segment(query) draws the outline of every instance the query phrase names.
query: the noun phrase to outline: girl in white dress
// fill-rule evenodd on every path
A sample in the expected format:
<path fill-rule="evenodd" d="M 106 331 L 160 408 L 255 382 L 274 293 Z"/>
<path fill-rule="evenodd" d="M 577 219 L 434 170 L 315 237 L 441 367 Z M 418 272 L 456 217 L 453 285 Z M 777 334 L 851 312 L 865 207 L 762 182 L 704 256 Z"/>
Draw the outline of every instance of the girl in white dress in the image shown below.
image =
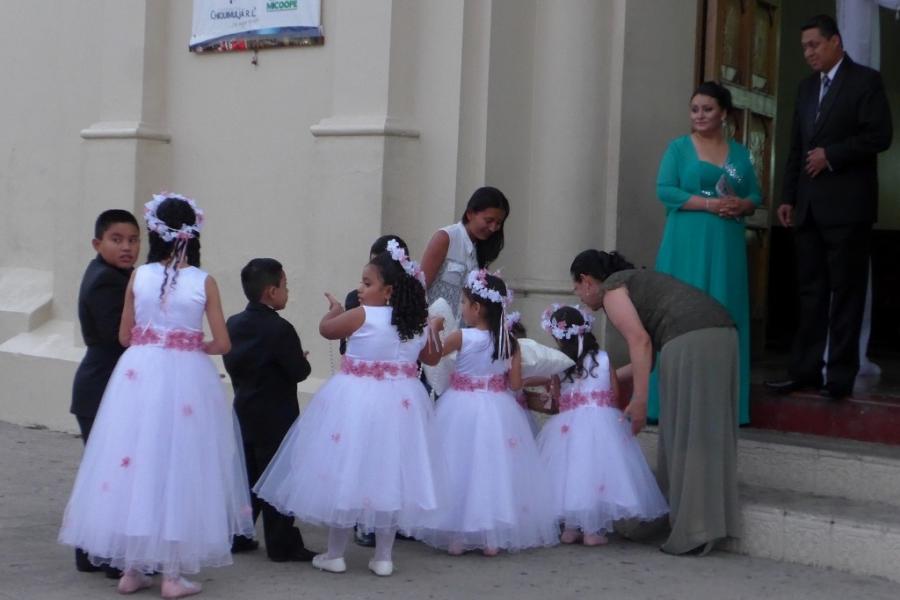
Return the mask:
<path fill-rule="evenodd" d="M 479 548 L 488 557 L 497 554 L 500 549 L 515 550 L 556 544 L 558 531 L 550 506 L 549 491 L 533 436 L 527 420 L 512 391 L 521 388 L 521 366 L 517 343 L 506 329 L 505 308 L 511 299 L 503 280 L 482 270 L 469 273 L 463 293 L 461 313 L 469 327 L 450 333 L 442 346 L 444 354 L 458 350 L 456 369 L 451 379 L 451 386 L 437 401 L 433 431 L 447 469 L 447 480 L 438 516 L 416 535 L 428 544 L 455 554 Z"/>
<path fill-rule="evenodd" d="M 131 593 L 153 584 L 148 573 L 162 572 L 162 597 L 176 598 L 200 592 L 200 585 L 182 578 L 181 573 L 197 573 L 201 567 L 231 564 L 231 540 L 234 535 L 254 536 L 246 474 L 236 419 L 209 354 L 224 354 L 231 348 L 214 279 L 199 268 L 199 234 L 203 216 L 192 200 L 172 194 L 155 196 L 145 207 L 150 243 L 148 263 L 135 270 L 127 289 L 119 336 L 126 349 L 109 380 L 65 513 L 59 541 L 85 550 L 94 564 L 109 564 L 124 571 L 118 585 L 119 593 Z M 202 321 L 205 312 L 214 339 L 204 343 Z"/>
<path fill-rule="evenodd" d="M 376 540 L 375 554 L 368 566 L 376 575 L 387 576 L 393 572 L 392 547 L 397 530 L 407 533 L 423 525 L 427 516 L 437 508 L 433 448 L 426 430 L 433 410 L 431 401 L 418 376 L 417 360 L 433 365 L 440 359 L 440 348 L 427 342 L 427 308 L 421 272 L 394 240 L 390 240 L 387 252 L 377 255 L 363 270 L 359 293 L 360 306 L 347 311 L 328 293 L 329 310 L 319 323 L 320 334 L 329 339 L 349 338 L 340 371 L 330 378 L 314 396 L 305 412 L 297 419 L 253 491 L 284 514 L 291 514 L 306 522 L 329 527 L 328 551 L 313 558 L 314 568 L 337 573 L 346 571 L 344 552 L 354 526 L 366 533 L 374 531 Z"/>
<path fill-rule="evenodd" d="M 607 354 L 601 350 L 591 330 L 594 318 L 577 307 L 554 304 L 544 312 L 542 327 L 556 339 L 559 349 L 577 363 L 561 376 L 554 378 L 551 386 L 554 408 L 559 413 L 546 422 L 538 437 L 541 458 L 550 476 L 553 512 L 565 526 L 560 541 L 569 544 L 580 541 L 589 546 L 606 544 L 606 534 L 617 520 L 628 518 L 652 520 L 668 513 L 668 507 L 637 441 L 617 404 L 618 384 Z"/>

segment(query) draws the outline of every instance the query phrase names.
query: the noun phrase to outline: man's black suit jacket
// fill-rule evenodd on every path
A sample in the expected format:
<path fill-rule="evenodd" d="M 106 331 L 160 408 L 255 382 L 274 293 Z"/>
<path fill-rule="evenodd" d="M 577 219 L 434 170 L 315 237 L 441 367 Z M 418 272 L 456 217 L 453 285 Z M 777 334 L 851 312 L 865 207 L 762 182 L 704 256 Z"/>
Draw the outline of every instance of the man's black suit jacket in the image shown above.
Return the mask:
<path fill-rule="evenodd" d="M 232 344 L 232 350 L 224 356 L 224 363 L 232 381 L 234 392 L 234 407 L 240 423 L 244 441 L 263 446 L 279 444 L 299 413 L 297 383 L 306 379 L 312 369 L 304 355 L 299 337 L 292 325 L 271 308 L 260 303 L 250 302 L 244 311 L 228 318 L 227 327 Z"/>
<path fill-rule="evenodd" d="M 793 119 L 791 143 L 784 179 L 783 202 L 794 206 L 794 223 L 801 227 L 810 216 L 817 225 L 825 227 L 855 224 L 874 223 L 877 219 L 878 190 L 877 171 L 877 154 L 890 146 L 892 135 L 891 114 L 880 75 L 876 70 L 854 63 L 846 53 L 823 100 L 820 113 L 816 120 L 821 74 L 815 73 L 801 82 L 798 90 Z M 827 169 L 811 179 L 804 170 L 807 151 L 817 147 L 824 148 L 831 170 Z"/>
<path fill-rule="evenodd" d="M 108 381 L 117 362 L 125 349 L 119 343 L 118 336 L 126 289 L 132 269 L 119 269 L 107 263 L 99 255 L 89 263 L 81 282 L 78 299 L 78 313 L 81 330 L 87 351 L 75 374 L 70 412 L 76 416 L 91 418 L 95 417 Z"/>

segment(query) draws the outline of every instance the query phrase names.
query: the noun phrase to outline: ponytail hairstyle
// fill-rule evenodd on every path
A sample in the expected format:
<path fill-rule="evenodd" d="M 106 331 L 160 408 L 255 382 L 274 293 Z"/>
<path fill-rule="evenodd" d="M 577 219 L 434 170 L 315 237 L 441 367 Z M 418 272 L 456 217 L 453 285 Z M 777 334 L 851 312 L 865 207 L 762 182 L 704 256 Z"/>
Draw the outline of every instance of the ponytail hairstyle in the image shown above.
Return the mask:
<path fill-rule="evenodd" d="M 427 323 L 428 315 L 428 308 L 424 288 L 416 276 L 407 273 L 399 261 L 394 259 L 390 252 L 381 252 L 368 263 L 377 269 L 384 284 L 392 286 L 392 292 L 388 303 L 393 307 L 391 323 L 397 330 L 401 341 L 406 341 L 412 339 L 423 332 Z"/>
<path fill-rule="evenodd" d="M 578 254 L 570 265 L 570 274 L 576 282 L 580 282 L 583 274 L 590 275 L 600 282 L 604 281 L 612 274 L 619 271 L 634 268 L 633 264 L 629 262 L 615 250 L 609 253 L 590 248 Z"/>
<path fill-rule="evenodd" d="M 483 270 L 479 270 L 469 273 L 463 292 L 468 300 L 481 306 L 492 338 L 493 347 L 492 360 L 508 359 L 518 350 L 517 338 L 509 333 L 506 311 L 506 306 L 512 301 L 512 296 L 502 279 Z"/>
<path fill-rule="evenodd" d="M 584 315 L 578 308 L 571 306 L 560 306 L 554 310 L 549 318 L 550 322 L 559 329 L 559 325 L 565 324 L 574 334 L 568 336 L 564 334 L 558 337 L 555 333 L 551 333 L 554 337 L 560 350 L 576 363 L 564 372 L 564 381 L 574 381 L 575 377 L 582 378 L 595 376 L 594 370 L 597 366 L 596 356 L 600 349 L 599 343 L 589 328 L 590 324 L 585 320 Z M 585 360 L 589 356 L 593 359 L 593 363 L 589 368 L 585 368 Z M 579 330 L 583 333 L 574 333 Z"/>
<path fill-rule="evenodd" d="M 176 285 L 181 260 L 185 259 L 190 266 L 200 267 L 200 249 L 199 230 L 202 223 L 202 212 L 196 210 L 188 199 L 175 195 L 167 196 L 154 196 L 154 200 L 146 204 L 145 219 L 148 223 L 148 231 L 149 247 L 147 263 L 164 262 L 165 276 L 160 289 L 160 300 L 164 297 L 167 285 L 172 287 Z"/>
<path fill-rule="evenodd" d="M 478 213 L 490 208 L 497 208 L 505 212 L 504 222 L 492 236 L 486 240 L 479 240 L 475 242 L 477 260 L 479 268 L 485 268 L 498 257 L 504 246 L 504 233 L 503 228 L 510 213 L 510 204 L 504 194 L 497 188 L 487 186 L 476 189 L 470 198 L 462 217 L 462 224 L 468 224 L 468 212 Z"/>

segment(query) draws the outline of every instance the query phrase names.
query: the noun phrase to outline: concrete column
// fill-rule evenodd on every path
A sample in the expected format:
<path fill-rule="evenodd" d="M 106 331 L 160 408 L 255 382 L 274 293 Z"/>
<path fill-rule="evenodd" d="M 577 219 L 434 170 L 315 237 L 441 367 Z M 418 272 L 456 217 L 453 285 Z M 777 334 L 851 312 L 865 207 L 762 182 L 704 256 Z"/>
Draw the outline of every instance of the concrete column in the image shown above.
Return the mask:
<path fill-rule="evenodd" d="M 537 2 L 536 11 L 532 129 L 532 154 L 530 174 L 530 215 L 527 232 L 525 279 L 538 285 L 560 285 L 570 290 L 568 267 L 576 252 L 589 246 L 601 244 L 601 226 L 598 209 L 603 203 L 602 185 L 606 174 L 603 162 L 603 118 L 607 108 L 606 81 L 602 78 L 608 28 L 602 4 L 591 0 L 569 3 L 564 10 L 555 3 Z"/>
<path fill-rule="evenodd" d="M 83 188 L 73 220 L 56 228 L 64 234 L 58 241 L 70 252 L 60 252 L 55 266 L 54 301 L 57 314 L 69 320 L 75 313 L 74 289 L 92 252 L 88 242 L 96 216 L 105 209 L 118 207 L 132 210 L 140 220 L 143 205 L 153 192 L 166 188 L 170 172 L 168 161 L 170 135 L 165 129 L 165 108 L 166 86 L 165 76 L 167 3 L 153 0 L 132 1 L 106 0 L 103 7 L 101 35 L 105 46 L 114 49 L 102 53 L 99 120 L 81 131 L 83 142 Z M 81 344 L 80 336 L 76 334 L 76 343 Z"/>

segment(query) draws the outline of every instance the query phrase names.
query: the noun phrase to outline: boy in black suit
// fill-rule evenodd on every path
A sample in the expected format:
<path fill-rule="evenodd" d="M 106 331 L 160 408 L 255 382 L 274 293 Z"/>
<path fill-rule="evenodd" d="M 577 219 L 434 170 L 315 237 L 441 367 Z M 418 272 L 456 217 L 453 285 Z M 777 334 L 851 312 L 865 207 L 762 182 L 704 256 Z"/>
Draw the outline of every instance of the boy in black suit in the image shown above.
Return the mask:
<path fill-rule="evenodd" d="M 126 288 L 140 249 L 140 230 L 134 215 L 126 210 L 113 209 L 102 212 L 96 219 L 92 244 L 97 255 L 88 265 L 81 282 L 78 299 L 78 315 L 86 352 L 75 374 L 70 412 L 76 417 L 84 444 L 86 444 L 107 383 L 118 360 L 125 349 L 118 343 L 119 324 L 124 305 Z M 76 549 L 76 569 L 83 572 L 99 571 L 99 567 L 92 565 L 83 551 Z M 106 567 L 108 577 L 117 578 L 121 575 L 117 569 Z"/>
<path fill-rule="evenodd" d="M 231 378 L 235 395 L 234 406 L 241 428 L 249 482 L 252 487 L 273 457 L 293 422 L 300 415 L 296 384 L 308 378 L 311 368 L 294 327 L 276 313 L 285 307 L 288 300 L 287 280 L 281 264 L 276 259 L 256 257 L 241 270 L 242 287 L 249 302 L 244 311 L 230 317 L 226 324 L 233 348 L 224 357 L 225 366 Z M 293 525 L 293 517 L 282 515 L 275 508 L 256 497 L 251 491 L 254 522 L 262 512 L 265 544 L 268 557 L 274 561 L 310 561 L 315 553 L 305 549 L 300 531 Z M 232 552 L 252 550 L 259 546 L 255 541 L 242 537 L 235 537 Z"/>

